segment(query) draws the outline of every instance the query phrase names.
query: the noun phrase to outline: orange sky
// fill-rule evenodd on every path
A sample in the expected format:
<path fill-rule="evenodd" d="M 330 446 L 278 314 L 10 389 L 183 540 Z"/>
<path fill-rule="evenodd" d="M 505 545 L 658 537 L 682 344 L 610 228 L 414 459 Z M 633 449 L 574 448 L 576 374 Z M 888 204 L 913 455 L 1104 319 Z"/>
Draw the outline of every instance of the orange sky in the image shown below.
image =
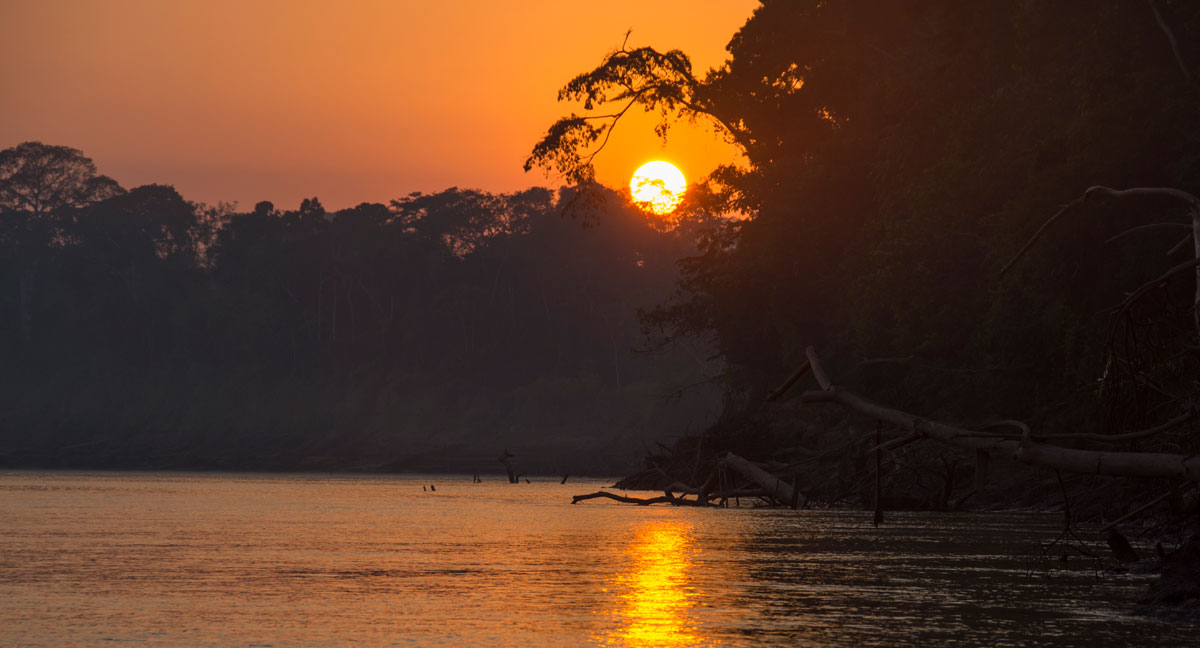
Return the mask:
<path fill-rule="evenodd" d="M 591 69 L 633 29 L 630 45 L 685 50 L 699 73 L 725 60 L 724 46 L 759 3 L 749 0 L 608 0 L 604 2 L 447 0 L 421 2 L 273 0 L 0 0 L 0 149 L 31 139 L 80 148 L 126 188 L 150 182 L 173 184 L 188 199 L 206 202 L 235 201 L 244 209 L 263 199 L 289 209 L 313 194 L 333 209 L 456 186 L 504 192 L 549 182 L 539 170 L 524 174 L 520 165 L 548 125 L 571 108 L 555 101 L 557 89 L 574 75 Z M 601 182 L 620 187 L 640 163 L 660 157 L 677 163 L 691 181 L 737 154 L 705 128 L 676 127 L 665 150 L 651 130 L 654 118 L 646 115 L 623 124 L 597 163 Z"/>

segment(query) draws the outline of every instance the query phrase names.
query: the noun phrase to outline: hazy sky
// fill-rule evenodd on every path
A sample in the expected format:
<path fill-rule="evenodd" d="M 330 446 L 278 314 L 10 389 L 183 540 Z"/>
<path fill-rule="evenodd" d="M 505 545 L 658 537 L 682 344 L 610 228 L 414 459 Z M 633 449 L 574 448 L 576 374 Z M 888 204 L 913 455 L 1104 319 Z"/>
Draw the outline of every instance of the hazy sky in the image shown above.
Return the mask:
<path fill-rule="evenodd" d="M 524 173 L 520 165 L 548 125 L 571 108 L 556 102 L 556 91 L 574 75 L 591 69 L 633 29 L 630 45 L 685 50 L 699 74 L 725 60 L 724 46 L 759 3 L 749 0 L 608 0 L 604 2 L 455 0 L 421 2 L 273 0 L 0 0 L 0 149 L 31 139 L 80 148 L 126 188 L 150 182 L 173 184 L 186 198 L 206 202 L 237 201 L 243 209 L 264 198 L 289 209 L 313 194 L 331 208 L 457 186 L 505 192 L 550 181 L 539 171 Z M 672 160 L 692 180 L 735 154 L 706 128 L 678 127 L 664 150 L 652 131 L 652 116 L 625 122 L 597 163 L 601 182 L 622 185 L 639 163 L 658 158 Z"/>

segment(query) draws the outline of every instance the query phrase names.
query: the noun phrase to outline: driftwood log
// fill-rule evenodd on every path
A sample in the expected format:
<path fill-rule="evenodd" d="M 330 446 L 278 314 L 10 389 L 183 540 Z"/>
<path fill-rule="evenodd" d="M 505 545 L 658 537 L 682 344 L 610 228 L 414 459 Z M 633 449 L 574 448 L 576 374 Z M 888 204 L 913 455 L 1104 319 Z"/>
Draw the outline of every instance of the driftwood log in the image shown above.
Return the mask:
<path fill-rule="evenodd" d="M 572 504 L 591 499 L 604 498 L 620 502 L 640 505 L 667 504 L 678 506 L 699 506 L 703 507 L 724 506 L 729 500 L 743 497 L 756 498 L 797 508 L 806 501 L 800 490 L 778 478 L 759 465 L 735 454 L 726 454 L 716 464 L 704 483 L 699 488 L 677 481 L 667 486 L 662 496 L 647 498 L 630 497 L 603 491 L 573 497 Z M 756 487 L 749 488 L 733 484 L 726 484 L 724 473 L 728 469 Z M 687 499 L 686 495 L 694 495 L 695 499 Z"/>
<path fill-rule="evenodd" d="M 648 505 L 662 503 L 666 503 L 677 506 L 715 506 L 704 500 L 689 500 L 675 497 L 669 494 L 651 498 L 640 498 L 624 496 L 605 491 L 599 491 L 593 493 L 573 496 L 572 505 L 582 501 L 599 498 L 605 498 L 620 502 L 641 505 Z"/>
<path fill-rule="evenodd" d="M 873 451 L 876 455 L 876 520 L 881 520 L 880 494 L 881 452 L 926 439 L 973 452 L 975 463 L 975 481 L 973 495 L 986 487 L 991 453 L 1004 453 L 1023 463 L 1050 469 L 1081 474 L 1179 479 L 1200 483 L 1200 456 L 1164 453 L 1100 451 L 1062 447 L 1041 442 L 1047 440 L 1115 441 L 1141 438 L 1165 431 L 1194 418 L 1190 411 L 1149 430 L 1112 436 L 1087 433 L 1036 435 L 1021 421 L 998 421 L 979 429 L 971 429 L 922 417 L 878 403 L 833 384 L 812 347 L 807 347 L 805 364 L 769 396 L 776 400 L 807 373 L 811 373 L 821 389 L 804 392 L 800 399 L 807 403 L 834 403 L 899 428 L 904 434 L 886 442 L 881 441 L 881 428 L 876 430 Z M 807 499 L 799 488 L 779 478 L 778 473 L 785 470 L 795 470 L 795 466 L 781 463 L 762 465 L 728 452 L 718 460 L 702 485 L 694 486 L 678 481 L 672 482 L 660 497 L 638 498 L 603 492 L 575 496 L 572 503 L 598 498 L 641 505 L 664 503 L 674 505 L 705 506 L 724 505 L 730 498 L 755 497 L 794 508 L 806 505 Z M 728 471 L 745 480 L 742 485 L 727 483 Z M 657 466 L 651 466 L 664 478 L 668 474 Z M 745 482 L 756 485 L 758 489 L 745 489 Z M 993 431 L 1008 427 L 1008 432 Z M 510 456 L 506 451 L 502 462 Z"/>
<path fill-rule="evenodd" d="M 1061 447 L 1035 442 L 1027 426 L 1018 440 L 1003 434 L 966 429 L 945 423 L 929 420 L 873 402 L 854 393 L 835 386 L 827 378 L 821 381 L 822 390 L 805 392 L 801 397 L 803 401 L 812 403 L 823 402 L 837 403 L 868 416 L 891 423 L 930 440 L 969 450 L 1008 452 L 1017 460 L 1027 464 L 1074 473 L 1117 476 L 1171 478 L 1200 482 L 1200 456 L 1162 453 L 1096 451 Z M 809 347 L 808 352 L 814 375 L 824 376 L 814 351 Z"/>
<path fill-rule="evenodd" d="M 799 491 L 753 463 L 739 456 L 729 453 L 722 458 L 719 465 L 732 470 L 748 480 L 760 486 L 763 492 L 767 494 L 770 498 L 796 509 L 804 504 L 804 497 Z"/>

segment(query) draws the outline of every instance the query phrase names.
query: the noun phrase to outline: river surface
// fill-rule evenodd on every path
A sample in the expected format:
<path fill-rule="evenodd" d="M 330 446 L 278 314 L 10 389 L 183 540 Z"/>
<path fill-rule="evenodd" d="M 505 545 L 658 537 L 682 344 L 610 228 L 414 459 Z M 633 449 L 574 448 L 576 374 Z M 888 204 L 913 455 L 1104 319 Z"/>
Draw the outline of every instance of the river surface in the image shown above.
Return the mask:
<path fill-rule="evenodd" d="M 954 645 L 1196 646 L 1196 628 L 1128 615 L 1151 577 L 1097 573 L 1087 560 L 1052 561 L 1052 570 L 1034 570 L 1039 543 L 1052 541 L 1061 529 L 1061 515 L 892 513 L 878 531 L 863 512 L 639 507 L 597 499 L 571 506 L 570 495 L 591 492 L 610 482 L 546 480 L 518 485 L 450 476 L 355 476 L 0 472 L 0 646 L 346 646 L 841 646 Z"/>

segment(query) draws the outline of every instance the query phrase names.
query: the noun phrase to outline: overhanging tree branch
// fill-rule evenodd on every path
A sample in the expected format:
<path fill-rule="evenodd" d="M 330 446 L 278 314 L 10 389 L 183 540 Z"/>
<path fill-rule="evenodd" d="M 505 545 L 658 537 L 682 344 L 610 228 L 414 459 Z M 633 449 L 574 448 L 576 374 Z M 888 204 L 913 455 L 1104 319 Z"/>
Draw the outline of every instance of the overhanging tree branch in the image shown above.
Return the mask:
<path fill-rule="evenodd" d="M 601 114 L 579 115 L 573 113 L 553 124 L 523 164 L 526 172 L 536 166 L 559 174 L 572 183 L 590 182 L 594 177 L 593 160 L 604 147 L 617 123 L 633 106 L 639 105 L 648 111 L 656 110 L 662 113 L 663 121 L 655 130 L 664 136 L 672 114 L 686 114 L 711 118 L 745 151 L 750 144 L 748 134 L 714 112 L 697 94 L 705 83 L 694 76 L 689 58 L 679 50 L 661 52 L 649 47 L 627 49 L 623 46 L 609 54 L 597 68 L 572 79 L 558 93 L 558 100 L 582 102 L 584 110 L 591 111 L 605 104 L 625 102 L 619 111 Z M 600 125 L 591 125 L 590 121 L 602 121 Z"/>

